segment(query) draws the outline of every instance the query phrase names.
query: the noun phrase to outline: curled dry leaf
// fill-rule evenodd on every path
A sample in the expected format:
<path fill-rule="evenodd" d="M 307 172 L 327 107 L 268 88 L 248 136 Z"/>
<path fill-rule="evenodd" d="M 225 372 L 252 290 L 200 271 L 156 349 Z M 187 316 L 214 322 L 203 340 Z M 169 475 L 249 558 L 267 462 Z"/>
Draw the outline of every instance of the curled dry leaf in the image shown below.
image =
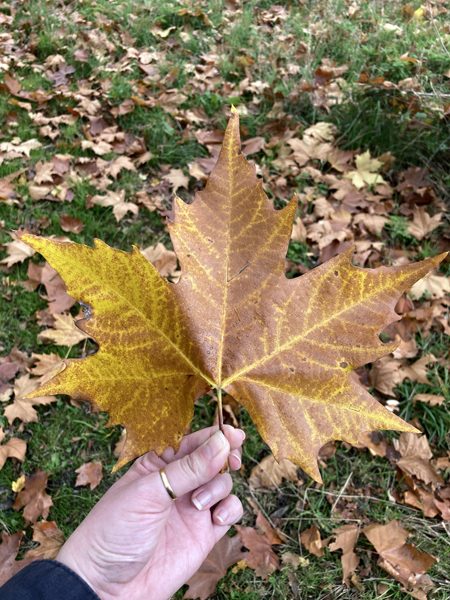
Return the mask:
<path fill-rule="evenodd" d="M 35 474 L 30 477 L 26 476 L 24 488 L 16 497 L 13 507 L 16 510 L 21 510 L 24 506 L 23 515 L 25 522 L 25 526 L 35 523 L 39 517 L 48 518 L 49 510 L 53 503 L 51 497 L 47 494 L 45 490 L 49 473 L 38 470 Z"/>
<path fill-rule="evenodd" d="M 300 539 L 302 544 L 308 552 L 313 554 L 318 557 L 322 557 L 324 554 L 324 548 L 327 547 L 332 537 L 329 537 L 324 540 L 321 539 L 320 532 L 316 525 L 312 525 L 312 526 L 301 534 Z"/>
<path fill-rule="evenodd" d="M 27 443 L 23 440 L 15 437 L 9 439 L 9 441 L 5 443 L 2 443 L 5 436 L 2 426 L 0 428 L 0 469 L 2 469 L 7 459 L 12 457 L 17 459 L 23 463 L 25 456 L 27 447 Z"/>
<path fill-rule="evenodd" d="M 386 571 L 404 586 L 403 590 L 419 600 L 426 600 L 428 591 L 433 587 L 432 581 L 425 573 L 437 560 L 429 554 L 421 552 L 411 544 L 405 544 L 409 533 L 395 519 L 386 525 L 372 524 L 361 530 L 373 545 L 379 554 L 378 565 Z"/>
<path fill-rule="evenodd" d="M 245 555 L 248 567 L 255 570 L 262 566 L 267 568 L 267 564 L 275 569 L 270 568 L 266 571 L 259 570 L 260 575 L 267 579 L 270 573 L 279 567 L 279 559 L 271 546 L 283 543 L 283 541 L 264 516 L 259 511 L 256 521 L 257 529 L 250 527 L 244 527 L 235 525 L 241 539 L 242 543 L 250 552 Z"/>
<path fill-rule="evenodd" d="M 428 484 L 443 484 L 443 479 L 436 472 L 430 461 L 433 457 L 433 455 L 425 435 L 419 435 L 412 433 L 401 433 L 399 440 L 399 450 L 401 457 L 396 464 L 406 475 L 414 476 Z"/>
<path fill-rule="evenodd" d="M 393 344 L 383 344 L 377 334 L 399 317 L 393 311 L 399 297 L 443 259 L 444 255 L 399 267 L 363 269 L 351 265 L 352 248 L 296 279 L 287 279 L 284 273 L 285 257 L 297 204 L 295 197 L 282 211 L 275 210 L 240 150 L 238 114 L 234 111 L 226 132 L 221 154 L 206 186 L 191 205 L 175 198 L 175 220 L 169 226 L 172 241 L 184 274 L 175 286 L 165 280 L 137 249 L 130 253 L 114 250 L 97 240 L 94 248 L 73 244 L 64 244 L 24 234 L 21 238 L 45 256 L 66 281 L 69 293 L 92 308 L 92 316 L 85 324 L 86 332 L 99 342 L 101 351 L 83 360 L 67 360 L 67 368 L 44 386 L 40 394 L 64 393 L 89 401 L 110 413 L 110 423 L 126 425 L 127 441 L 115 470 L 150 449 L 160 454 L 168 445 L 177 450 L 183 434 L 192 419 L 194 399 L 212 388 L 225 390 L 249 412 L 259 431 L 277 459 L 289 458 L 320 482 L 317 458 L 320 447 L 335 439 L 356 443 L 360 432 L 383 429 L 416 430 L 391 413 L 351 377 L 351 371 L 394 350 Z M 122 342 L 118 353 L 117 339 Z"/>
<path fill-rule="evenodd" d="M 261 487 L 268 487 L 279 486 L 284 478 L 288 481 L 299 482 L 298 473 L 298 466 L 287 459 L 284 459 L 278 463 L 273 455 L 269 455 L 262 459 L 261 462 L 252 469 L 249 480 L 250 489 L 257 489 Z"/>
<path fill-rule="evenodd" d="M 440 225 L 442 213 L 438 213 L 432 217 L 430 217 L 425 207 L 420 207 L 414 206 L 413 211 L 413 222 L 409 224 L 408 231 L 414 238 L 420 241 Z"/>
<path fill-rule="evenodd" d="M 91 491 L 97 487 L 103 477 L 102 464 L 99 460 L 95 462 L 86 463 L 74 471 L 78 474 L 76 482 L 75 487 L 81 486 L 85 486 L 89 484 Z"/>
<path fill-rule="evenodd" d="M 24 285 L 29 289 L 35 289 L 41 284 L 45 285 L 47 296 L 41 296 L 49 302 L 49 312 L 53 314 L 56 313 L 61 313 L 70 309 L 75 304 L 75 300 L 67 294 L 66 287 L 63 281 L 56 271 L 46 262 L 43 267 L 34 263 L 30 262 L 27 272 L 28 278 Z"/>
<path fill-rule="evenodd" d="M 58 527 L 55 521 L 48 522 L 44 520 L 33 524 L 33 541 L 40 543 L 39 547 L 30 550 L 25 554 L 25 558 L 40 559 L 55 559 L 58 554 L 61 547 L 64 543 L 64 536 L 62 532 Z"/>
<path fill-rule="evenodd" d="M 30 379 L 30 376 L 27 374 L 16 380 L 14 387 L 15 398 L 13 403 L 8 405 L 4 410 L 4 414 L 7 418 L 10 426 L 16 418 L 26 423 L 35 422 L 39 421 L 37 412 L 32 405 L 37 405 L 48 404 L 56 401 L 56 396 L 42 396 L 31 399 L 25 397 L 38 387 L 41 382 L 37 379 Z"/>
<path fill-rule="evenodd" d="M 32 257 L 35 253 L 35 251 L 22 241 L 14 234 L 10 234 L 13 239 L 13 242 L 8 242 L 3 245 L 7 249 L 8 256 L 0 261 L 1 264 L 5 264 L 9 268 L 15 264 L 23 262 L 26 259 Z"/>
<path fill-rule="evenodd" d="M 160 242 L 155 246 L 150 246 L 140 252 L 146 257 L 149 262 L 153 264 L 158 271 L 163 277 L 167 277 L 170 275 L 174 275 L 177 269 L 177 258 L 175 252 L 169 250 Z"/>
<path fill-rule="evenodd" d="M 206 600 L 214 591 L 219 580 L 225 576 L 227 571 L 230 566 L 244 560 L 249 555 L 241 550 L 243 544 L 239 535 L 232 537 L 225 535 L 215 545 L 203 563 L 193 577 L 192 577 L 185 583 L 190 587 L 183 597 L 183 599 L 195 599 Z"/>
<path fill-rule="evenodd" d="M 431 406 L 437 406 L 442 405 L 445 401 L 445 397 L 443 396 L 431 394 L 427 394 L 423 393 L 425 394 L 416 394 L 413 399 L 413 404 L 415 404 L 417 400 L 418 401 L 425 403 L 427 403 Z"/>

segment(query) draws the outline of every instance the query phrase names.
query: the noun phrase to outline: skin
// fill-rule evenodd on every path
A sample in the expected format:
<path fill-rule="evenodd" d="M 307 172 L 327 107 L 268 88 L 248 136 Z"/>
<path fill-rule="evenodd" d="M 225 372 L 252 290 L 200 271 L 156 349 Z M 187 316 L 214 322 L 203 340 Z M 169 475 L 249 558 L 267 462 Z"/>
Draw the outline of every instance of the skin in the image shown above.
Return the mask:
<path fill-rule="evenodd" d="M 227 459 L 232 471 L 241 467 L 241 448 L 245 435 L 243 431 L 224 425 L 225 436 L 215 426 L 193 433 L 183 438 L 179 451 L 175 455 L 172 448 L 167 448 L 159 458 L 153 451 L 139 458 L 125 475 L 112 486 L 63 546 L 56 559 L 77 573 L 104 600 L 149 600 L 167 600 L 193 576 L 213 547 L 242 516 L 243 508 L 239 499 L 231 493 L 232 479 L 229 473 L 219 474 Z M 159 471 L 162 466 L 178 499 L 172 500 L 162 482 Z M 205 491 L 210 494 L 209 499 L 205 497 Z"/>

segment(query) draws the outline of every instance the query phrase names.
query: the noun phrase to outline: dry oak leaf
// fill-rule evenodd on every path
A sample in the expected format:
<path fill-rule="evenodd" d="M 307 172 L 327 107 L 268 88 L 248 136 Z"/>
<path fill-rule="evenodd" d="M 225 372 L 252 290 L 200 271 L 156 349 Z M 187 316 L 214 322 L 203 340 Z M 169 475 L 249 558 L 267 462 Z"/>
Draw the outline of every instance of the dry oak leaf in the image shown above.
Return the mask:
<path fill-rule="evenodd" d="M 85 486 L 89 484 L 91 491 L 97 487 L 103 477 L 102 464 L 99 460 L 95 462 L 86 463 L 74 471 L 78 474 L 76 482 L 75 487 L 81 486 Z"/>
<path fill-rule="evenodd" d="M 7 251 L 8 255 L 7 257 L 0 261 L 1 264 L 6 264 L 9 269 L 12 266 L 17 263 L 21 263 L 28 258 L 32 257 L 35 253 L 35 251 L 22 241 L 17 238 L 15 234 L 10 234 L 14 241 L 3 244 Z"/>
<path fill-rule="evenodd" d="M 433 455 L 425 435 L 420 436 L 412 433 L 401 433 L 399 440 L 399 451 L 401 456 L 396 465 L 405 473 L 410 476 L 414 476 L 426 483 L 434 485 L 444 483 L 442 478 L 435 470 L 430 461 Z"/>
<path fill-rule="evenodd" d="M 55 324 L 54 328 L 43 330 L 38 335 L 38 339 L 41 341 L 52 341 L 55 345 L 69 346 L 69 347 L 74 345 L 85 339 L 92 337 L 92 336 L 80 329 L 70 314 L 54 314 Z"/>
<path fill-rule="evenodd" d="M 432 217 L 430 217 L 425 207 L 420 207 L 414 206 L 413 211 L 413 222 L 409 224 L 408 231 L 414 238 L 420 241 L 440 225 L 442 213 L 438 213 Z"/>
<path fill-rule="evenodd" d="M 433 299 L 442 299 L 445 295 L 450 293 L 450 278 L 442 275 L 438 275 L 430 273 L 422 279 L 416 282 L 412 287 L 409 292 L 413 298 L 417 300 L 426 294 Z"/>
<path fill-rule="evenodd" d="M 397 521 L 393 520 L 385 526 L 375 523 L 361 530 L 373 545 L 379 554 L 378 565 L 406 587 L 402 589 L 419 600 L 427 600 L 426 592 L 433 587 L 431 580 L 425 573 L 437 560 L 429 554 L 420 552 L 413 544 L 406 544 L 406 540 L 409 534 Z"/>
<path fill-rule="evenodd" d="M 192 577 L 185 583 L 190 587 L 183 597 L 183 599 L 195 599 L 206 600 L 214 591 L 218 582 L 225 576 L 227 571 L 230 566 L 244 560 L 249 555 L 241 550 L 242 542 L 238 534 L 231 538 L 225 534 L 215 545 L 193 577 Z"/>
<path fill-rule="evenodd" d="M 4 416 L 7 417 L 10 426 L 17 417 L 25 423 L 34 422 L 38 422 L 38 416 L 37 412 L 32 405 L 48 404 L 57 400 L 55 396 L 41 396 L 30 399 L 25 397 L 37 388 L 40 383 L 39 379 L 30 379 L 28 373 L 15 381 L 14 390 L 15 395 L 14 402 L 8 405 L 4 410 Z"/>
<path fill-rule="evenodd" d="M 6 459 L 12 457 L 17 459 L 22 462 L 23 462 L 26 453 L 27 445 L 25 441 L 21 439 L 13 437 L 7 443 L 1 444 L 5 436 L 2 426 L 0 428 L 0 470 L 2 469 L 6 461 Z"/>
<path fill-rule="evenodd" d="M 110 412 L 110 424 L 123 424 L 127 430 L 127 441 L 115 469 L 152 449 L 160 455 L 168 445 L 176 449 L 193 416 L 193 401 L 211 388 L 223 389 L 246 409 L 277 460 L 287 458 L 321 482 L 317 461 L 319 449 L 332 439 L 356 443 L 360 432 L 380 429 L 417 430 L 387 410 L 350 376 L 354 369 L 394 351 L 396 344 L 380 342 L 379 333 L 399 317 L 393 310 L 400 296 L 444 258 L 446 254 L 402 267 L 364 269 L 351 265 L 353 247 L 298 278 L 286 279 L 284 272 L 285 258 L 297 205 L 295 196 L 283 211 L 276 211 L 262 189 L 262 184 L 240 150 L 238 113 L 233 109 L 218 161 L 204 190 L 197 194 L 192 205 L 174 198 L 175 221 L 168 225 L 174 249 L 181 264 L 182 276 L 177 284 L 168 283 L 135 247 L 132 254 L 113 249 L 97 239 L 94 247 L 63 243 L 23 234 L 21 238 L 42 254 L 64 279 L 69 294 L 91 307 L 91 318 L 85 322 L 85 331 L 99 343 L 100 351 L 84 359 L 65 360 L 67 368 L 34 395 L 65 393 Z"/>
<path fill-rule="evenodd" d="M 250 475 L 249 482 L 251 489 L 256 489 L 260 487 L 268 487 L 279 486 L 284 478 L 289 481 L 299 482 L 297 465 L 286 459 L 284 459 L 278 463 L 273 455 L 269 455 L 262 459 L 260 463 L 253 468 Z"/>
<path fill-rule="evenodd" d="M 41 515 L 45 520 L 48 516 L 49 510 L 53 503 L 50 496 L 45 491 L 49 473 L 39 470 L 30 477 L 26 476 L 25 483 L 25 487 L 16 497 L 13 507 L 16 510 L 21 510 L 24 506 L 23 516 L 25 520 L 25 526 L 36 522 Z"/>
<path fill-rule="evenodd" d="M 379 160 L 371 158 L 369 149 L 366 152 L 356 157 L 355 161 L 357 169 L 344 174 L 344 177 L 350 179 L 356 188 L 361 189 L 365 184 L 372 185 L 383 183 L 386 183 L 379 173 L 383 163 Z"/>
<path fill-rule="evenodd" d="M 62 532 L 58 527 L 55 521 L 48 522 L 44 520 L 35 523 L 33 526 L 33 541 L 38 542 L 40 546 L 31 550 L 26 553 L 24 558 L 41 559 L 55 559 L 60 549 L 64 543 L 64 536 Z"/>
<path fill-rule="evenodd" d="M 7 581 L 23 568 L 29 564 L 34 559 L 24 559 L 19 561 L 15 559 L 19 550 L 20 542 L 24 534 L 23 530 L 10 536 L 4 531 L 1 532 L 2 539 L 2 543 L 0 546 L 0 587 L 4 585 Z"/>

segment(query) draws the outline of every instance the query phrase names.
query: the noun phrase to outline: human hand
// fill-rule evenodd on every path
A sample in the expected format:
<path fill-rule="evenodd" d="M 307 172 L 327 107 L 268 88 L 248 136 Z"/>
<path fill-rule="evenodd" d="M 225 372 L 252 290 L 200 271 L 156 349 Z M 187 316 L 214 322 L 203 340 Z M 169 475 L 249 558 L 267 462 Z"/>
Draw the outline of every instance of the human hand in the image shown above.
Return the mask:
<path fill-rule="evenodd" d="M 70 568 L 85 580 L 102 600 L 167 600 L 196 572 L 217 541 L 225 535 L 231 526 L 241 518 L 243 510 L 239 499 L 231 493 L 232 479 L 229 473 L 219 474 L 228 456 L 230 469 L 237 470 L 241 464 L 241 446 L 245 436 L 242 430 L 224 425 L 225 436 L 219 431 L 217 426 L 198 431 L 183 438 L 179 450 L 175 455 L 172 448 L 167 448 L 160 458 L 152 451 L 139 458 L 124 476 L 113 485 L 65 543 L 56 559 Z M 169 482 L 177 497 L 175 501 L 171 499 L 163 484 L 159 471 L 163 466 Z"/>

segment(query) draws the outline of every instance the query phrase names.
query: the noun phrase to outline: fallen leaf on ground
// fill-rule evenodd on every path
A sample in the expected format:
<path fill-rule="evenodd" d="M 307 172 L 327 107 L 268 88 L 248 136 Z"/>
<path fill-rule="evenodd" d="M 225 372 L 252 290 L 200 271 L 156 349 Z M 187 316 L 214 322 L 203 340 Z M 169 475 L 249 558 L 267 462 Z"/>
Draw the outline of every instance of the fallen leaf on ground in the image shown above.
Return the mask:
<path fill-rule="evenodd" d="M 15 264 L 20 263 L 29 258 L 33 256 L 36 252 L 27 244 L 26 244 L 15 236 L 15 234 L 10 234 L 13 239 L 13 242 L 8 242 L 3 245 L 7 249 L 8 256 L 0 261 L 1 264 L 5 264 L 9 268 Z"/>
<path fill-rule="evenodd" d="M 5 436 L 2 426 L 0 428 L 0 469 L 2 469 L 5 463 L 7 458 L 13 457 L 17 459 L 22 462 L 25 457 L 27 446 L 26 441 L 15 437 L 11 438 L 8 442 L 2 443 Z"/>
<path fill-rule="evenodd" d="M 366 152 L 356 157 L 355 161 L 357 169 L 344 174 L 345 178 L 351 179 L 353 184 L 357 189 L 361 189 L 366 184 L 370 185 L 386 183 L 379 173 L 383 163 L 379 160 L 371 158 L 369 149 Z"/>
<path fill-rule="evenodd" d="M 414 476 L 428 484 L 442 484 L 443 480 L 436 472 L 430 461 L 433 456 L 426 436 L 407 432 L 401 434 L 399 440 L 399 451 L 402 457 L 398 460 L 397 465 L 400 469 L 408 475 Z"/>
<path fill-rule="evenodd" d="M 75 487 L 81 486 L 85 486 L 89 484 L 91 491 L 97 487 L 103 477 L 102 464 L 99 460 L 95 462 L 86 463 L 74 471 L 78 474 L 76 482 Z"/>
<path fill-rule="evenodd" d="M 67 368 L 44 386 L 38 394 L 64 393 L 87 400 L 110 413 L 110 424 L 121 423 L 127 427 L 127 441 L 115 469 L 151 449 L 160 454 L 170 444 L 176 451 L 193 415 L 193 401 L 205 392 L 218 386 L 246 408 L 277 460 L 288 458 L 321 482 L 317 460 L 319 449 L 335 438 L 356 444 L 359 432 L 386 429 L 417 431 L 384 407 L 351 377 L 351 371 L 394 350 L 393 344 L 383 344 L 377 334 L 398 318 L 393 309 L 401 295 L 444 258 L 446 254 L 399 267 L 363 269 L 351 265 L 353 247 L 296 279 L 286 279 L 284 271 L 286 250 L 297 206 L 295 197 L 282 211 L 276 211 L 240 150 L 238 115 L 233 108 L 219 160 L 205 188 L 190 205 L 175 198 L 175 220 L 169 227 L 172 241 L 184 274 L 176 285 L 164 280 L 136 248 L 132 253 L 117 251 L 96 239 L 95 248 L 74 244 L 65 244 L 24 234 L 21 238 L 43 254 L 65 279 L 69 293 L 91 308 L 91 317 L 83 327 L 100 344 L 100 351 L 82 360 L 66 360 Z M 266 241 L 255 245 L 255 239 Z"/>
<path fill-rule="evenodd" d="M 75 300 L 67 294 L 66 287 L 62 279 L 56 271 L 46 262 L 43 267 L 37 264 L 30 262 L 27 273 L 28 279 L 25 284 L 28 289 L 35 289 L 41 284 L 45 285 L 47 296 L 41 296 L 49 302 L 49 310 L 51 314 L 61 313 L 70 309 L 75 304 Z"/>
<path fill-rule="evenodd" d="M 328 544 L 331 539 L 331 537 L 322 540 L 320 533 L 316 525 L 312 525 L 309 529 L 303 532 L 300 537 L 302 545 L 304 546 L 307 551 L 313 554 L 318 557 L 322 557 L 324 554 L 324 549 Z"/>
<path fill-rule="evenodd" d="M 273 455 L 269 455 L 262 459 L 261 462 L 252 469 L 249 480 L 249 484 L 252 489 L 256 489 L 260 487 L 268 487 L 279 486 L 284 478 L 288 481 L 298 482 L 298 466 L 286 459 L 284 459 L 278 463 Z"/>
<path fill-rule="evenodd" d="M 164 277 L 167 277 L 174 274 L 177 269 L 177 258 L 175 252 L 168 250 L 160 241 L 156 246 L 152 246 L 140 251 L 146 257 L 148 261 L 152 263 L 160 274 Z"/>
<path fill-rule="evenodd" d="M 298 217 L 295 221 L 292 230 L 291 239 L 295 241 L 305 242 L 306 241 L 307 231 L 300 217 Z"/>
<path fill-rule="evenodd" d="M 136 215 L 139 211 L 139 207 L 134 202 L 125 202 L 126 193 L 124 189 L 119 192 L 115 192 L 108 189 L 106 195 L 95 195 L 86 201 L 86 208 L 90 208 L 95 205 L 107 207 L 113 207 L 113 213 L 118 223 L 126 214 L 129 211 Z"/>
<path fill-rule="evenodd" d="M 78 234 L 81 233 L 84 228 L 84 225 L 81 219 L 71 217 L 65 213 L 61 215 L 60 222 L 61 229 L 66 232 L 70 232 Z"/>
<path fill-rule="evenodd" d="M 30 379 L 30 376 L 27 374 L 16 380 L 14 387 L 14 393 L 15 395 L 14 402 L 5 407 L 4 414 L 7 418 L 10 426 L 17 417 L 25 423 L 38 422 L 38 416 L 37 412 L 32 405 L 37 405 L 48 404 L 57 400 L 56 396 L 44 396 L 31 399 L 26 398 L 27 395 L 37 388 L 40 383 L 39 379 Z"/>
<path fill-rule="evenodd" d="M 359 526 L 354 523 L 349 523 L 337 528 L 332 534 L 336 536 L 336 540 L 328 546 L 331 553 L 339 549 L 343 550 L 342 551 L 341 561 L 343 570 L 343 582 L 350 588 L 350 576 L 358 566 L 359 562 L 359 558 L 354 551 L 354 548 L 359 535 Z"/>
<path fill-rule="evenodd" d="M 181 169 L 171 169 L 168 174 L 163 176 L 163 178 L 171 183 L 173 187 L 173 192 L 176 193 L 178 188 L 182 187 L 188 189 L 189 182 L 189 178 L 185 175 Z"/>
<path fill-rule="evenodd" d="M 54 505 L 51 498 L 46 492 L 45 489 L 47 485 L 47 480 L 50 473 L 39 470 L 30 477 L 26 476 L 25 483 L 25 487 L 16 497 L 13 507 L 16 510 L 21 510 L 24 506 L 23 515 L 25 522 L 25 526 L 35 523 L 39 517 L 43 516 L 43 519 L 47 519 L 50 507 Z"/>
<path fill-rule="evenodd" d="M 302 561 L 302 557 L 301 557 L 297 554 L 290 552 L 285 552 L 281 557 L 283 564 L 292 566 L 295 570 L 296 569 L 301 565 Z"/>
<path fill-rule="evenodd" d="M 283 541 L 264 516 L 259 511 L 256 521 L 257 528 L 234 525 L 240 536 L 242 543 L 250 552 L 245 555 L 248 567 L 255 570 L 262 566 L 270 565 L 276 569 L 279 567 L 279 558 L 273 550 L 272 545 L 282 544 Z M 260 572 L 260 574 L 267 579 L 270 573 Z"/>
<path fill-rule="evenodd" d="M 423 574 L 435 563 L 436 559 L 428 554 L 421 552 L 411 544 L 405 544 L 409 533 L 394 519 L 386 525 L 372 524 L 361 530 L 373 545 L 379 554 L 378 565 L 386 571 L 404 586 L 403 590 L 419 600 L 426 600 L 428 591 L 434 586 L 429 576 Z"/>
<path fill-rule="evenodd" d="M 427 403 L 431 406 L 437 406 L 442 405 L 445 401 L 445 397 L 443 396 L 431 394 L 427 394 L 423 393 L 425 394 L 416 394 L 413 399 L 413 405 L 416 401 L 420 401 L 426 403 Z"/>
<path fill-rule="evenodd" d="M 83 340 L 90 338 L 91 336 L 78 328 L 75 324 L 74 318 L 69 314 L 54 314 L 55 324 L 53 328 L 41 331 L 38 335 L 38 339 L 41 341 L 51 341 L 57 345 L 70 347 L 78 343 Z"/>
<path fill-rule="evenodd" d="M 62 532 L 58 527 L 55 521 L 48 522 L 44 520 L 35 523 L 33 526 L 33 541 L 38 542 L 40 546 L 29 551 L 25 554 L 25 558 L 40 559 L 55 559 L 58 554 L 60 549 L 64 543 L 64 536 Z"/>
<path fill-rule="evenodd" d="M 443 275 L 438 275 L 431 273 L 429 273 L 413 285 L 409 292 L 413 298 L 413 299 L 418 300 L 425 295 L 434 299 L 440 299 L 450 292 L 450 278 Z"/>
<path fill-rule="evenodd" d="M 196 573 L 185 583 L 190 587 L 183 597 L 183 599 L 195 599 L 206 600 L 214 591 L 219 580 L 225 576 L 229 567 L 245 559 L 249 554 L 241 551 L 242 544 L 239 534 L 232 537 L 225 535 L 216 544 Z"/>
<path fill-rule="evenodd" d="M 413 222 L 409 224 L 408 231 L 414 238 L 420 241 L 440 225 L 442 213 L 438 213 L 431 218 L 425 207 L 420 207 L 414 206 L 413 211 Z"/>
<path fill-rule="evenodd" d="M 33 353 L 33 358 L 36 364 L 31 370 L 31 374 L 36 377 L 40 377 L 40 384 L 46 383 L 50 379 L 61 371 L 64 367 L 63 361 L 59 355 L 53 353 L 47 354 L 37 354 Z"/>
<path fill-rule="evenodd" d="M 19 550 L 20 542 L 24 534 L 22 531 L 16 533 L 10 536 L 4 531 L 1 532 L 2 539 L 2 543 L 0 546 L 0 588 L 7 581 L 22 569 L 30 563 L 34 559 L 15 560 Z"/>

